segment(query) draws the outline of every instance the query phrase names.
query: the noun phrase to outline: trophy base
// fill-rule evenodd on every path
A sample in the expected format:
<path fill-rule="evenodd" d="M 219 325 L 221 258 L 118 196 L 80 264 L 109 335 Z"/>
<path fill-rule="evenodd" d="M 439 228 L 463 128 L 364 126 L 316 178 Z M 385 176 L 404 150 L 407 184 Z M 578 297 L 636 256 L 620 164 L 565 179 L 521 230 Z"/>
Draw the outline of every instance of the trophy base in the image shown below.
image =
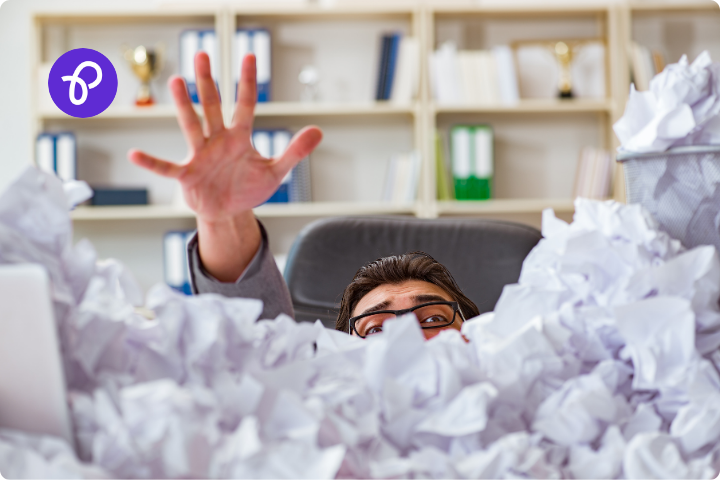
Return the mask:
<path fill-rule="evenodd" d="M 154 100 L 151 96 L 147 98 L 141 99 L 136 99 L 135 104 L 137 106 L 151 106 L 155 104 Z"/>
<path fill-rule="evenodd" d="M 560 91 L 558 94 L 558 98 L 563 99 L 573 99 L 574 97 L 572 90 L 568 91 Z"/>

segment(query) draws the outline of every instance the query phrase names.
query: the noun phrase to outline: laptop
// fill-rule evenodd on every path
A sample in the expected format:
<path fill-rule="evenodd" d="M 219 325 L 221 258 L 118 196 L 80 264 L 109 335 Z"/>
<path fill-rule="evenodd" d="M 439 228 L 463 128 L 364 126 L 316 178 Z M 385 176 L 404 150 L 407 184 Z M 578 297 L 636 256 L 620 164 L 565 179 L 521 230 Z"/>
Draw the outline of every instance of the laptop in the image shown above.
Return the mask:
<path fill-rule="evenodd" d="M 39 264 L 0 265 L 0 428 L 9 428 L 37 434 L 45 434 L 63 438 L 74 448 L 66 394 L 66 386 L 59 349 L 57 330 L 50 298 L 49 279 L 46 270 Z"/>

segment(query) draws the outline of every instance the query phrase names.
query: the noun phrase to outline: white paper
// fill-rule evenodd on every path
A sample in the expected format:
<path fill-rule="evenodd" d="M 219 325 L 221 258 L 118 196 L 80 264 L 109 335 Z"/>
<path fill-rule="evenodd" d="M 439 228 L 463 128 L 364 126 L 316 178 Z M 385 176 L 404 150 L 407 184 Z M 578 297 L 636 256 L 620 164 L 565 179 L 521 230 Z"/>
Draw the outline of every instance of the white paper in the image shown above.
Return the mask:
<path fill-rule="evenodd" d="M 621 143 L 620 151 L 631 152 L 662 152 L 672 147 L 687 145 L 720 145 L 720 122 L 718 118 L 720 107 L 720 64 L 712 63 L 709 53 L 705 50 L 691 64 L 684 55 L 678 63 L 669 65 L 650 82 L 650 90 L 638 92 L 632 84 L 624 115 L 613 127 Z"/>
<path fill-rule="evenodd" d="M 99 261 L 88 242 L 73 244 L 66 196 L 58 179 L 33 169 L 24 173 L 0 199 L 0 263 L 37 262 L 48 268 L 69 391 L 68 396 L 78 450 L 61 441 L 22 432 L 0 432 L 0 471 L 5 477 L 240 478 L 405 478 L 500 478 L 623 477 L 713 478 L 720 469 L 720 313 L 720 261 L 711 246 L 685 250 L 640 206 L 578 199 L 573 223 L 567 224 L 548 211 L 543 214 L 543 239 L 525 260 L 518 285 L 507 286 L 494 312 L 463 323 L 462 333 L 449 329 L 426 342 L 413 314 L 386 323 L 385 332 L 366 340 L 286 317 L 258 320 L 263 305 L 258 300 L 225 298 L 217 295 L 181 296 L 163 285 L 153 288 L 143 304 L 152 315 L 140 315 L 136 307 L 143 303 L 131 274 L 115 261 Z"/>

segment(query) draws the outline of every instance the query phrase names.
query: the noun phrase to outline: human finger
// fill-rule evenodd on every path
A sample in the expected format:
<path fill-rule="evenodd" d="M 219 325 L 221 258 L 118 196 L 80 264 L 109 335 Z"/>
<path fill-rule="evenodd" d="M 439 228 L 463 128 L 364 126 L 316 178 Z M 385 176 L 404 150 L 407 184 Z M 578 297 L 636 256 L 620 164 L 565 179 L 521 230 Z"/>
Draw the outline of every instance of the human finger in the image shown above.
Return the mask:
<path fill-rule="evenodd" d="M 248 54 L 243 59 L 241 67 L 241 76 L 238 84 L 237 97 L 237 101 L 233 117 L 232 128 L 245 134 L 249 137 L 252 132 L 252 128 L 254 120 L 254 110 L 257 100 L 256 69 L 256 60 L 254 54 Z"/>
<path fill-rule="evenodd" d="M 133 149 L 128 152 L 128 158 L 132 163 L 159 175 L 170 178 L 179 178 L 182 174 L 184 170 L 184 166 L 156 158 L 141 151 Z"/>
<path fill-rule="evenodd" d="M 203 109 L 206 128 L 206 133 L 210 135 L 217 133 L 224 128 L 220 99 L 215 83 L 211 75 L 211 70 L 210 61 L 207 53 L 200 51 L 195 57 L 195 69 L 198 92 Z"/>
<path fill-rule="evenodd" d="M 315 126 L 310 126 L 304 128 L 294 136 L 286 150 L 280 157 L 275 160 L 274 168 L 279 176 L 283 176 L 289 171 L 298 163 L 312 152 L 322 140 L 323 135 L 321 129 Z"/>
<path fill-rule="evenodd" d="M 204 144 L 205 139 L 200 121 L 187 92 L 187 88 L 183 79 L 177 76 L 172 76 L 168 82 L 171 93 L 178 112 L 178 122 L 190 149 L 197 150 Z"/>

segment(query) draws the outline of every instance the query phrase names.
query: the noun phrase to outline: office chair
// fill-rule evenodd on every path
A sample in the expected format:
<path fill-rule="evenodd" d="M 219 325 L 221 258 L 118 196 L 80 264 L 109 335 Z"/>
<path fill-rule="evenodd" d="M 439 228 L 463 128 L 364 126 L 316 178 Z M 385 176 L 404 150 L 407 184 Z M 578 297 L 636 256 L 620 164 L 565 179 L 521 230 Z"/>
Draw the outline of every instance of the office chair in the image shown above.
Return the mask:
<path fill-rule="evenodd" d="M 338 217 L 319 220 L 308 225 L 299 234 L 289 253 L 284 275 L 292 298 L 296 321 L 314 321 L 319 318 L 326 327 L 334 328 L 342 294 L 360 267 L 381 257 L 406 253 L 418 250 L 426 252 L 447 267 L 464 293 L 478 306 L 480 313 L 492 311 L 505 285 L 518 282 L 523 260 L 542 237 L 538 230 L 529 226 L 503 221 L 451 218 L 429 220 L 403 217 Z"/>

